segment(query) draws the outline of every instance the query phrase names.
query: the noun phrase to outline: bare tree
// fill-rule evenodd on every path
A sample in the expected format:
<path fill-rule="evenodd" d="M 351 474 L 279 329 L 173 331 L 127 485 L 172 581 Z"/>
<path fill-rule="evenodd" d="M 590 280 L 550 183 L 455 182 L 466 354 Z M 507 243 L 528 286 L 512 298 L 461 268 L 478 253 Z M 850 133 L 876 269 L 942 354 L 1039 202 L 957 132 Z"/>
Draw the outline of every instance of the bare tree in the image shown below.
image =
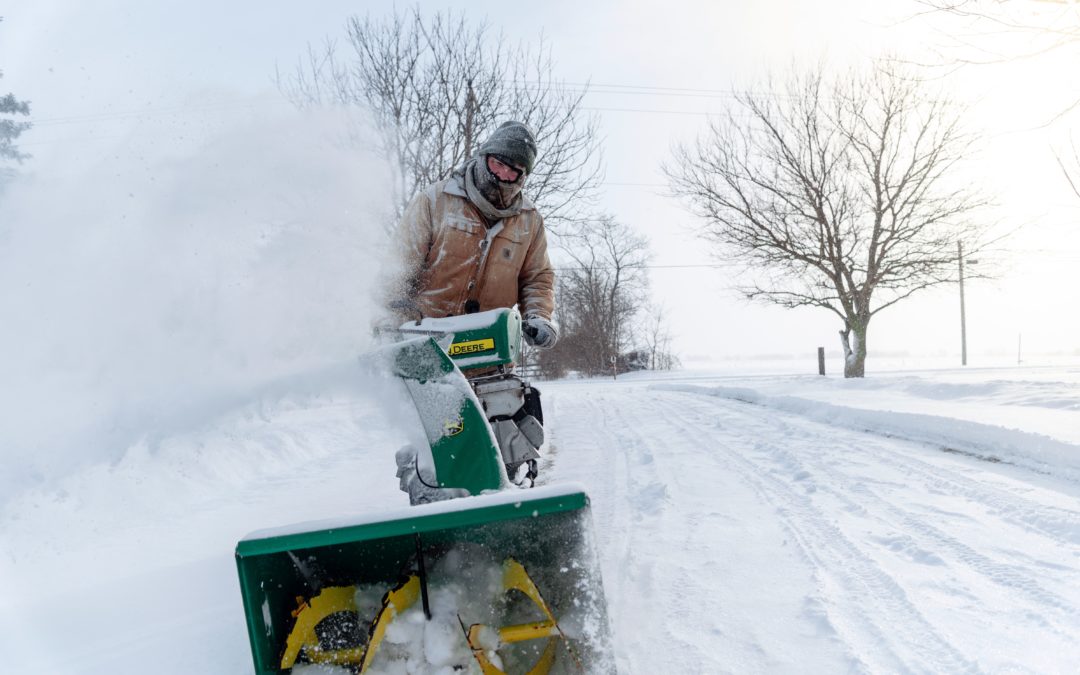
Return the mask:
<path fill-rule="evenodd" d="M 1074 0 L 918 0 L 931 11 L 949 16 L 962 22 L 957 26 L 951 26 L 950 43 L 944 46 L 951 51 L 950 61 L 967 64 L 985 64 L 1037 57 L 1057 50 L 1072 49 L 1080 45 L 1080 8 Z M 1002 35 L 1013 35 L 1025 38 L 1010 45 L 1003 45 Z"/>
<path fill-rule="evenodd" d="M 449 176 L 503 120 L 514 118 L 527 123 L 536 134 L 539 156 L 526 193 L 539 206 L 552 229 L 581 220 L 601 180 L 601 159 L 596 117 L 584 111 L 581 102 L 588 88 L 570 87 L 554 79 L 551 53 L 541 37 L 537 49 L 509 45 L 501 35 L 492 35 L 487 23 L 471 24 L 463 16 L 447 12 L 424 17 L 417 8 L 403 14 L 396 11 L 387 18 L 351 17 L 346 24 L 347 54 L 342 54 L 336 42 L 328 38 L 320 48 L 309 46 L 308 53 L 290 76 L 278 75 L 278 86 L 299 107 L 328 104 L 357 105 L 372 111 L 380 134 L 378 147 L 399 171 L 395 199 L 398 216 L 418 189 Z"/>
<path fill-rule="evenodd" d="M 679 366 L 679 360 L 671 350 L 671 335 L 665 309 L 661 305 L 649 309 L 642 336 L 644 348 L 648 356 L 648 366 L 650 370 L 671 370 Z"/>
<path fill-rule="evenodd" d="M 866 75 L 852 74 L 827 82 L 821 68 L 792 76 L 778 94 L 743 93 L 737 97 L 736 109 L 710 123 L 709 130 L 692 146 L 676 146 L 673 160 L 664 168 L 673 189 L 706 223 L 700 234 L 722 254 L 745 266 L 747 282 L 742 290 L 747 297 L 786 307 L 819 307 L 835 313 L 842 322 L 841 338 L 846 357 L 845 377 L 863 377 L 867 352 L 867 330 L 873 315 L 923 289 L 957 280 L 957 240 L 962 240 L 969 255 L 984 248 L 984 228 L 970 218 L 986 202 L 952 174 L 971 146 L 951 103 L 922 93 L 923 85 L 879 64 Z"/>
<path fill-rule="evenodd" d="M 597 220 L 581 224 L 572 232 L 564 234 L 562 248 L 568 263 L 559 269 L 557 295 L 558 317 L 562 335 L 554 350 L 540 358 L 544 372 L 575 370 L 590 374 L 600 374 L 610 372 L 616 360 L 636 342 L 638 329 L 634 321 L 647 302 L 648 279 L 645 265 L 649 257 L 648 245 L 646 240 L 608 215 Z"/>

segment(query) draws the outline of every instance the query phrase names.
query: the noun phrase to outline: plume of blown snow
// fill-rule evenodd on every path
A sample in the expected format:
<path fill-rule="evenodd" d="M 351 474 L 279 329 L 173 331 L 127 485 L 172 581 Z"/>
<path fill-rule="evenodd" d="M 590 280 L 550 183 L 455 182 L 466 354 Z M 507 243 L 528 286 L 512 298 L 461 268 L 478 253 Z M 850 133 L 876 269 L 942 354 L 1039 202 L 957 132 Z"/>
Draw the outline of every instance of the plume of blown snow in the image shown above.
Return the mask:
<path fill-rule="evenodd" d="M 50 481 L 87 464 L 117 461 L 132 444 L 146 444 L 239 402 L 265 382 L 352 359 L 368 345 L 374 305 L 372 295 L 388 214 L 388 169 L 370 153 L 359 151 L 365 131 L 353 114 L 327 110 L 271 114 L 183 126 L 184 143 L 156 143 L 143 136 L 125 139 L 109 152 L 55 171 L 42 167 L 13 181 L 0 198 L 0 449 L 0 495 Z"/>

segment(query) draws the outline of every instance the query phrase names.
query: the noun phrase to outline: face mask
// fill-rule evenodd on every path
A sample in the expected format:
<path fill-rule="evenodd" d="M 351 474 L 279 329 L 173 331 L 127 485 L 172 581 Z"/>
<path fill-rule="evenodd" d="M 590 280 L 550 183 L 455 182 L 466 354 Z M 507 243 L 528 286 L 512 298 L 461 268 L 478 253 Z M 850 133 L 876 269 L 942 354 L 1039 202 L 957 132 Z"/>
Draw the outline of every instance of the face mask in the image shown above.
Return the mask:
<path fill-rule="evenodd" d="M 481 166 L 479 162 L 476 167 L 475 176 L 477 186 L 485 198 L 495 207 L 501 209 L 509 208 L 517 198 L 522 189 L 526 175 L 512 167 L 508 167 L 510 171 L 517 174 L 516 180 L 509 182 L 500 179 L 499 175 L 493 171 L 489 165 L 491 160 L 489 155 Z M 509 174 L 504 172 L 504 176 Z"/>

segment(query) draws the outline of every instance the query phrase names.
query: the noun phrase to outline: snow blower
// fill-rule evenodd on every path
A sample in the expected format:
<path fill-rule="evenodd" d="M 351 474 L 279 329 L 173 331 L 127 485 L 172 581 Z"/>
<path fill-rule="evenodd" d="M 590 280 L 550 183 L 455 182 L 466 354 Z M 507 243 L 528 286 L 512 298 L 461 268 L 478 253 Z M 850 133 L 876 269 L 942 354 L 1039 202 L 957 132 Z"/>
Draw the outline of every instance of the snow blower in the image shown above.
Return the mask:
<path fill-rule="evenodd" d="M 256 673 L 436 673 L 525 674 L 614 672 L 602 586 L 591 531 L 589 499 L 579 485 L 531 487 L 543 438 L 537 392 L 512 372 L 520 352 L 521 320 L 516 310 L 503 309 L 463 316 L 410 322 L 398 332 L 402 340 L 375 354 L 407 388 L 424 428 L 428 446 L 397 452 L 399 486 L 409 494 L 411 507 L 360 519 L 307 524 L 250 534 L 237 545 L 236 560 L 254 665 Z"/>

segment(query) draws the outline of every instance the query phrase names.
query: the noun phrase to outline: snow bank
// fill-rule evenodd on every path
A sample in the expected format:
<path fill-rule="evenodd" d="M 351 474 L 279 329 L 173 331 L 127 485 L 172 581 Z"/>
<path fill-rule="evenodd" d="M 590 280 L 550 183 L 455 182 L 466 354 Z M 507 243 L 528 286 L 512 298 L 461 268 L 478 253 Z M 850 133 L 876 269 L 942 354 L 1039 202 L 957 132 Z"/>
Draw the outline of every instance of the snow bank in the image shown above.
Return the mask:
<path fill-rule="evenodd" d="M 670 384 L 649 387 L 655 389 L 695 393 L 731 399 L 795 414 L 836 426 L 935 445 L 947 451 L 964 453 L 989 461 L 1016 464 L 1039 472 L 1057 475 L 1080 482 L 1080 446 L 1034 432 L 947 416 L 871 409 L 828 403 L 799 397 L 768 395 L 753 388 Z M 916 387 L 943 399 L 955 399 L 957 392 L 937 383 L 923 383 Z M 986 393 L 986 385 L 973 384 L 960 389 L 960 393 Z M 867 388 L 889 388 L 888 383 L 872 383 Z M 1063 398 L 1057 395 L 1054 400 L 1060 402 Z"/>
<path fill-rule="evenodd" d="M 246 116 L 208 131 L 206 121 L 180 115 L 169 122 L 161 146 L 123 138 L 110 156 L 83 170 L 75 160 L 67 175 L 23 176 L 3 194 L 0 238 L 0 417 L 0 495 L 47 482 L 89 464 L 118 461 L 131 446 L 153 447 L 156 439 L 197 426 L 250 397 L 250 390 L 269 380 L 351 358 L 367 346 L 371 308 L 368 297 L 377 268 L 387 209 L 384 166 L 342 142 L 359 124 L 342 113 L 325 112 Z"/>

